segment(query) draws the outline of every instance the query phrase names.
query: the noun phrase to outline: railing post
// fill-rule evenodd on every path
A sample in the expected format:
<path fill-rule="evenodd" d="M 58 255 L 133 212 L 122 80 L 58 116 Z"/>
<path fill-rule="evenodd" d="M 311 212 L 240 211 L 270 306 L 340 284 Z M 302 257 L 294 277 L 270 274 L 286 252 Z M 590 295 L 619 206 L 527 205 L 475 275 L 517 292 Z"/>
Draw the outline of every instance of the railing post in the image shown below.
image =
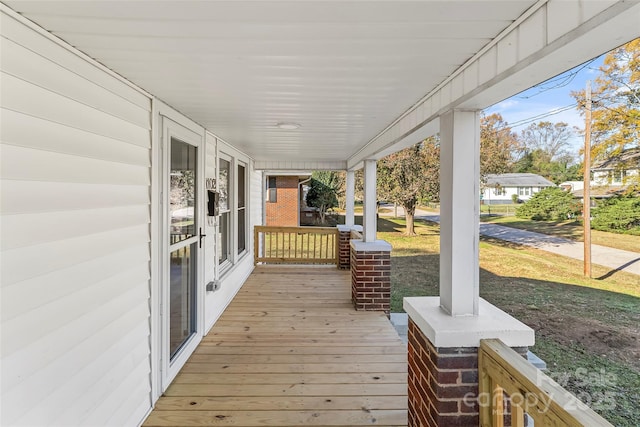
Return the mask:
<path fill-rule="evenodd" d="M 598 426 L 613 426 L 566 390 L 524 359 L 525 349 L 513 349 L 499 339 L 481 340 L 479 351 L 479 369 L 483 378 L 480 391 L 487 393 L 493 397 L 489 403 L 484 398 L 481 405 L 481 427 L 500 426 L 506 423 L 514 427 L 523 427 L 525 411 L 533 420 L 535 425 Z M 507 405 L 512 409 L 506 412 L 502 406 L 506 396 Z"/>
<path fill-rule="evenodd" d="M 259 238 L 259 232 L 257 227 L 254 227 L 254 266 L 257 265 L 258 260 L 259 256 L 259 247 L 260 243 Z"/>

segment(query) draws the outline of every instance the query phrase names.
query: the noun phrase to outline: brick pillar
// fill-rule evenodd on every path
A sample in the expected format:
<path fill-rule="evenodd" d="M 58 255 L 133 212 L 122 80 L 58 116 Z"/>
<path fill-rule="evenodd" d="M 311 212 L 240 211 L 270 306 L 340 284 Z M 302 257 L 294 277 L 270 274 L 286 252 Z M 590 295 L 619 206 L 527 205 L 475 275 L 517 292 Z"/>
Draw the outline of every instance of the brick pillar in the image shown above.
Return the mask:
<path fill-rule="evenodd" d="M 477 404 L 478 386 L 478 347 L 454 348 L 435 348 L 410 318 L 409 320 L 408 339 L 408 363 L 409 427 L 420 426 L 438 427 L 443 426 L 477 427 L 479 423 L 479 412 Z"/>
<path fill-rule="evenodd" d="M 352 227 L 343 225 L 338 225 L 339 236 L 338 251 L 338 267 L 341 269 L 350 269 L 350 247 L 351 233 Z"/>
<path fill-rule="evenodd" d="M 352 296 L 352 300 L 357 311 L 382 311 L 389 316 L 390 310 L 390 291 L 391 263 L 390 259 L 391 245 L 383 241 L 365 243 L 360 240 L 351 240 L 350 244 L 351 250 Z"/>
<path fill-rule="evenodd" d="M 500 334 L 510 342 L 527 344 L 523 347 L 511 347 L 525 357 L 528 349 L 527 345 L 533 344 L 532 330 L 514 319 L 510 321 L 505 313 L 498 310 L 490 309 L 487 302 L 481 299 L 481 309 L 496 321 L 496 327 L 503 325 L 505 329 L 486 331 L 487 326 L 474 317 L 454 318 L 439 310 L 438 302 L 429 297 L 422 300 L 433 300 L 421 306 L 420 298 L 405 298 L 405 310 L 409 311 L 408 345 L 408 427 L 441 427 L 445 426 L 468 427 L 475 427 L 479 426 L 478 385 L 478 355 L 479 337 L 489 337 L 500 338 Z M 448 343 L 460 342 L 461 346 L 435 346 L 433 342 L 413 320 L 416 315 L 428 327 L 428 333 Z M 510 426 L 510 417 L 506 415 L 504 426 Z M 418 311 L 428 314 L 422 318 Z"/>

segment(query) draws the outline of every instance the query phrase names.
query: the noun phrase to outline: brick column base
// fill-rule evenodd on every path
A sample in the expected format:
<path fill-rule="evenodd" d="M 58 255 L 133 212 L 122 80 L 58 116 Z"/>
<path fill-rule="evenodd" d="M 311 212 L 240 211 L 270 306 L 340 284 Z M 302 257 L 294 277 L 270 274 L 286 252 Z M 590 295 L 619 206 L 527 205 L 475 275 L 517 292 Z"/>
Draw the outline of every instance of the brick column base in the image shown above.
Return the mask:
<path fill-rule="evenodd" d="M 352 300 L 356 310 L 371 311 L 382 311 L 389 316 L 390 310 L 390 291 L 391 263 L 390 259 L 391 245 L 383 241 L 370 242 L 365 243 L 360 240 L 353 240 L 350 242 L 351 252 L 352 292 Z"/>
<path fill-rule="evenodd" d="M 338 268 L 343 269 L 350 269 L 350 250 L 351 230 L 352 230 L 350 226 L 338 225 L 338 236 L 339 240 L 338 245 Z"/>
<path fill-rule="evenodd" d="M 434 427 L 450 426 L 463 427 L 477 427 L 479 423 L 478 390 L 478 347 L 435 347 L 414 322 L 409 318 L 408 341 L 408 385 L 409 427 L 425 426 Z M 525 357 L 528 347 L 516 347 L 515 350 Z M 504 426 L 510 426 L 510 418 L 506 415 Z"/>

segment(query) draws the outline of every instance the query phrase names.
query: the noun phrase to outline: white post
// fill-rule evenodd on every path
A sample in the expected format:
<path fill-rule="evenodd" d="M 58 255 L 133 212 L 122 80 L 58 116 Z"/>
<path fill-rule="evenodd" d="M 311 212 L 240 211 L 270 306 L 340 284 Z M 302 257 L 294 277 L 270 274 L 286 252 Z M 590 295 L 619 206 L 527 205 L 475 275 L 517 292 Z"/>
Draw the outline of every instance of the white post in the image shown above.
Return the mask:
<path fill-rule="evenodd" d="M 440 147 L 441 151 L 440 184 L 440 305 L 443 310 L 453 316 L 477 316 L 479 301 L 479 165 L 480 132 L 479 117 L 476 111 L 454 111 L 445 112 L 440 118 Z"/>
<path fill-rule="evenodd" d="M 376 160 L 364 160 L 364 196 L 363 219 L 363 242 L 375 242 L 377 233 L 377 222 L 376 213 L 377 209 L 376 184 Z"/>
<path fill-rule="evenodd" d="M 355 201 L 355 171 L 346 171 L 346 202 L 345 225 L 352 227 L 355 223 L 354 205 Z"/>

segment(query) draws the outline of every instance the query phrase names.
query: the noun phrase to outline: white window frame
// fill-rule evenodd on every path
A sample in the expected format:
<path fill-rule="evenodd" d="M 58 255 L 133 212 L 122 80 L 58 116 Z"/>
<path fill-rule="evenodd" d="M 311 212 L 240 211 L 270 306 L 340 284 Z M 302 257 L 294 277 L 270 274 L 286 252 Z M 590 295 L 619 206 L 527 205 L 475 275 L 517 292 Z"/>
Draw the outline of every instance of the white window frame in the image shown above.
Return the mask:
<path fill-rule="evenodd" d="M 236 239 L 235 238 L 234 253 L 238 259 L 242 258 L 249 250 L 249 218 L 250 212 L 248 208 L 250 198 L 248 182 L 250 178 L 249 171 L 249 163 L 234 158 L 236 176 L 235 183 L 235 218 L 236 218 L 234 230 Z M 244 225 L 245 235 L 244 250 L 239 251 L 239 238 L 238 240 L 240 223 L 239 216 L 239 212 L 242 208 L 245 214 L 244 219 Z M 240 166 L 244 167 L 244 207 L 240 208 L 239 205 L 239 179 L 238 170 Z"/>
<path fill-rule="evenodd" d="M 228 260 L 218 265 L 218 280 L 223 279 L 225 275 L 229 274 L 238 263 L 247 256 L 252 253 L 251 247 L 252 243 L 251 216 L 251 162 L 250 158 L 227 144 L 218 138 L 218 150 L 217 165 L 219 168 L 219 159 L 230 161 L 230 191 L 229 200 L 231 213 L 230 218 L 230 234 L 229 255 Z M 239 165 L 245 166 L 245 250 L 238 254 L 238 243 L 237 239 L 238 229 L 238 187 L 237 170 Z M 216 230 L 216 240 L 218 237 L 221 218 L 217 221 L 218 227 Z M 216 246 L 216 257 L 215 262 L 218 262 L 218 252 L 220 248 Z"/>
<path fill-rule="evenodd" d="M 216 257 L 215 261 L 218 265 L 220 276 L 224 275 L 235 263 L 234 250 L 235 246 L 234 231 L 235 229 L 234 208 L 236 201 L 235 177 L 234 166 L 235 162 L 233 157 L 219 150 L 216 162 L 218 178 L 217 177 L 218 192 L 220 189 L 220 181 L 219 177 L 220 169 L 220 160 L 224 160 L 229 162 L 228 205 L 228 210 L 223 212 L 221 209 L 219 215 L 218 226 L 216 230 Z M 229 233 L 227 245 L 228 252 L 227 257 L 223 262 L 219 263 L 218 258 L 219 253 L 222 249 L 222 245 L 218 245 L 218 237 L 221 232 L 222 216 L 223 213 L 229 213 L 228 233 Z"/>

